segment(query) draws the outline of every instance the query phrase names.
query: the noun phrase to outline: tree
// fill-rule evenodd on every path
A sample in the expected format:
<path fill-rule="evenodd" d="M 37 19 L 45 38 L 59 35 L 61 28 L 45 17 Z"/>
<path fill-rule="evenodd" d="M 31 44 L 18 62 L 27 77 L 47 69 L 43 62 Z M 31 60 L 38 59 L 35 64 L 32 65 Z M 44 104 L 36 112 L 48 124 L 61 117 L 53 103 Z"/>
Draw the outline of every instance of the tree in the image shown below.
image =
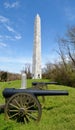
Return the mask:
<path fill-rule="evenodd" d="M 1 81 L 5 81 L 6 83 L 8 76 L 7 72 L 3 72 L 1 75 Z"/>
<path fill-rule="evenodd" d="M 71 26 L 73 27 L 68 27 L 66 34 L 65 33 L 64 37 L 59 37 L 57 41 L 58 42 L 59 50 L 57 51 L 61 58 L 61 61 L 58 61 L 58 63 L 55 62 L 54 64 L 48 63 L 46 65 L 43 72 L 45 73 L 43 73 L 44 77 L 45 77 L 53 81 L 55 81 L 61 84 L 75 87 L 75 26 Z"/>
<path fill-rule="evenodd" d="M 59 52 L 60 55 L 65 67 L 66 67 L 66 63 L 65 60 L 71 61 L 74 67 L 75 67 L 75 26 L 71 26 L 73 27 L 68 27 L 67 31 L 64 37 L 60 38 L 58 38 Z"/>
<path fill-rule="evenodd" d="M 68 27 L 68 28 L 65 35 L 63 36 L 65 37 L 59 37 L 58 40 L 59 52 L 58 52 L 61 58 L 62 67 L 59 63 L 61 69 L 59 70 L 61 70 L 60 73 L 61 71 L 60 76 L 63 80 L 62 76 L 63 78 L 63 75 L 66 79 L 67 80 L 64 79 L 63 81 L 65 85 L 70 85 L 75 86 L 75 26 L 71 26 L 73 27 Z"/>
<path fill-rule="evenodd" d="M 30 63 L 26 63 L 25 66 L 25 72 L 27 76 L 27 79 L 31 79 L 32 78 L 31 71 L 31 64 Z"/>

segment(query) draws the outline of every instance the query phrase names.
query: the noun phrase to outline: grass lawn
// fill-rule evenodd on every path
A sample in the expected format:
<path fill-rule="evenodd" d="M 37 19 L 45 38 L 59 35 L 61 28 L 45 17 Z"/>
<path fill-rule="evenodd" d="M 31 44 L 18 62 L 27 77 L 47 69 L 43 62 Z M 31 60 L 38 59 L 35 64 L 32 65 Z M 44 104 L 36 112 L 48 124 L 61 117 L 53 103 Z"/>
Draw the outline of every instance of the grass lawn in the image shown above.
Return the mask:
<path fill-rule="evenodd" d="M 69 94 L 68 96 L 56 96 L 50 97 L 52 96 L 45 97 L 46 100 L 44 104 L 44 108 L 42 110 L 42 114 L 41 121 L 39 123 L 35 123 L 35 122 L 27 124 L 28 125 L 21 124 L 11 120 L 6 121 L 4 118 L 4 113 L 2 114 L 0 114 L 0 130 L 75 130 L 75 88 L 68 87 L 66 86 L 52 85 L 48 85 L 48 88 L 51 90 L 55 89 L 60 90 L 68 90 Z M 15 87 L 16 88 L 20 88 L 21 84 L 21 81 L 13 81 L 9 82 L 0 82 L 0 104 L 4 104 L 4 102 L 5 102 L 3 97 L 2 94 L 3 89 L 8 87 L 11 88 Z M 30 88 L 32 80 L 27 80 L 27 86 L 29 86 Z"/>

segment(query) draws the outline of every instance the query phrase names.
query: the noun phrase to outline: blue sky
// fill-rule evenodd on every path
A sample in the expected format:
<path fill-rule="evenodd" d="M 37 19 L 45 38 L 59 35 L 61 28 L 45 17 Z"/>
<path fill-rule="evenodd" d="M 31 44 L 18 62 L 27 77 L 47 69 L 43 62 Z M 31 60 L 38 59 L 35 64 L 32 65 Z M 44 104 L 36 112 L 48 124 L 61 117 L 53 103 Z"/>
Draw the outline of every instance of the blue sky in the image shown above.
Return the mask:
<path fill-rule="evenodd" d="M 70 25 L 70 26 L 75 24 L 75 1 L 73 0 L 0 0 L 0 70 L 3 70 L 11 72 L 20 73 L 21 71 L 24 67 L 26 63 L 28 63 L 32 64 L 33 45 L 34 33 L 34 20 L 37 13 L 40 15 L 41 19 L 41 23 L 42 43 L 42 65 L 43 65 L 49 61 L 51 62 L 56 61 L 58 57 L 56 51 L 58 47 L 57 48 L 56 38 L 58 35 L 62 36 L 64 35 L 68 25 Z"/>

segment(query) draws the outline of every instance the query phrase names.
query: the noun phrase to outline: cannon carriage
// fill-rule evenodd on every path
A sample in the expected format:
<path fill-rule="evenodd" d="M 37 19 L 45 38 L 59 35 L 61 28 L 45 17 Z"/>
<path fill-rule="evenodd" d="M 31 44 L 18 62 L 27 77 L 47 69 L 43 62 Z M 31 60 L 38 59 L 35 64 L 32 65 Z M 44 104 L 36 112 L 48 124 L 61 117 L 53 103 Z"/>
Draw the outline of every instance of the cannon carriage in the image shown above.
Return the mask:
<path fill-rule="evenodd" d="M 7 119 L 13 119 L 19 122 L 24 122 L 25 124 L 29 122 L 32 122 L 33 120 L 36 121 L 40 121 L 42 113 L 42 110 L 41 105 L 38 99 L 39 96 L 57 96 L 68 95 L 68 92 L 64 90 L 42 90 L 30 88 L 26 89 L 21 89 L 9 88 L 5 88 L 3 92 L 3 95 L 5 99 L 5 109 L 4 107 L 5 117 Z"/>

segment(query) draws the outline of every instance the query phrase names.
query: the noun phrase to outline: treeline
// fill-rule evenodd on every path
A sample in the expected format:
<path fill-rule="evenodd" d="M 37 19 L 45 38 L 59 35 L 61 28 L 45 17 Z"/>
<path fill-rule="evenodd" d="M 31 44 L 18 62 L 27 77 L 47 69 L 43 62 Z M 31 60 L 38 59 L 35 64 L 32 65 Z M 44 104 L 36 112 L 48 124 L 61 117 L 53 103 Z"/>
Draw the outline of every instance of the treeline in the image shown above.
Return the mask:
<path fill-rule="evenodd" d="M 19 74 L 10 73 L 5 71 L 0 71 L 0 81 L 3 82 L 5 81 L 6 83 L 6 81 L 19 80 L 21 79 L 21 75 Z"/>
<path fill-rule="evenodd" d="M 70 86 L 75 87 L 75 26 L 71 26 L 73 27 L 69 27 L 67 30 L 66 35 L 65 33 L 64 37 L 60 38 L 62 37 L 58 37 L 57 41 L 59 49 L 58 48 L 57 52 L 61 59 L 61 62 L 60 60 L 57 64 L 57 62 L 53 64 L 49 63 L 48 62 L 43 70 L 43 78 L 47 78 L 55 81 L 61 84 Z"/>

